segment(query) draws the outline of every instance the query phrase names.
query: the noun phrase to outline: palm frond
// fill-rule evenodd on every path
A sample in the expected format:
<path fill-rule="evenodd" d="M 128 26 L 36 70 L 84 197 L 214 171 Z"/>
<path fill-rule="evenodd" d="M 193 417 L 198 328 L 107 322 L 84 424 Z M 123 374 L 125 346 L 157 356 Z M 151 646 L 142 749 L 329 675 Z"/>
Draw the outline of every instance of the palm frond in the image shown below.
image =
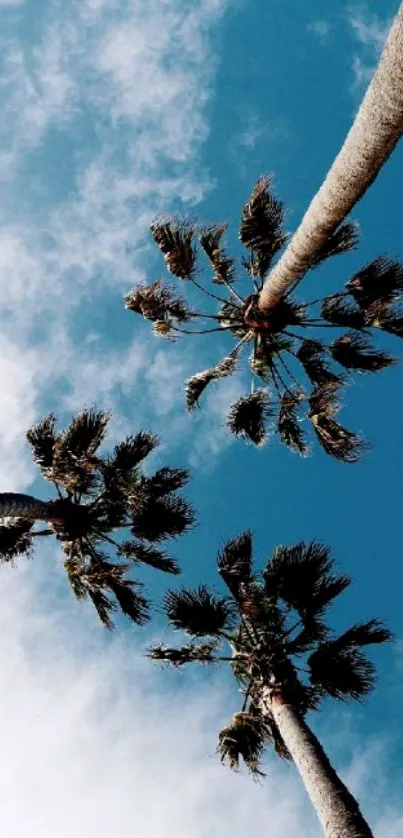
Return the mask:
<path fill-rule="evenodd" d="M 169 647 L 164 644 L 156 644 L 150 648 L 147 655 L 151 660 L 168 664 L 177 668 L 189 663 L 198 662 L 204 664 L 210 664 L 216 661 L 214 653 L 216 649 L 216 642 L 197 643 L 190 643 L 178 649 Z"/>
<path fill-rule="evenodd" d="M 289 448 L 298 452 L 303 456 L 307 454 L 309 449 L 306 440 L 306 435 L 302 428 L 298 418 L 298 406 L 303 396 L 302 392 L 296 393 L 286 390 L 281 397 L 277 428 L 282 442 Z"/>
<path fill-rule="evenodd" d="M 312 684 L 319 693 L 330 696 L 339 700 L 359 700 L 372 691 L 375 681 L 375 668 L 372 662 L 361 652 L 354 648 L 337 649 L 330 640 L 320 645 L 316 651 L 306 660 L 310 671 L 310 679 Z"/>
<path fill-rule="evenodd" d="M 365 321 L 365 325 L 377 328 L 403 338 L 403 307 L 400 305 L 394 306 L 389 303 L 381 301 L 376 301 L 367 308 L 364 313 Z"/>
<path fill-rule="evenodd" d="M 349 252 L 356 248 L 359 238 L 358 225 L 351 222 L 344 222 L 328 236 L 324 244 L 315 254 L 313 259 L 310 263 L 309 268 L 313 269 L 317 267 L 329 258 L 335 255 Z"/>
<path fill-rule="evenodd" d="M 142 498 L 138 508 L 134 505 L 132 509 L 132 523 L 131 532 L 135 537 L 153 542 L 157 542 L 167 538 L 174 538 L 190 529 L 194 523 L 195 515 L 191 505 L 182 499 L 173 494 L 158 498 L 150 498 L 145 504 Z"/>
<path fill-rule="evenodd" d="M 163 284 L 161 280 L 158 280 L 150 285 L 138 285 L 130 293 L 125 296 L 125 307 L 129 310 L 142 315 L 145 318 L 154 322 L 167 322 L 169 326 L 172 321 L 178 323 L 185 323 L 189 321 L 192 316 L 183 298 L 176 295 L 174 291 L 168 286 Z"/>
<path fill-rule="evenodd" d="M 393 639 L 393 634 L 379 618 L 374 618 L 367 621 L 355 624 L 333 641 L 334 648 L 342 649 L 349 648 L 358 648 L 363 646 L 388 642 Z"/>
<path fill-rule="evenodd" d="M 354 332 L 350 332 L 335 340 L 330 346 L 330 351 L 334 360 L 347 369 L 351 369 L 358 370 L 362 372 L 377 372 L 398 362 L 398 361 L 387 353 L 377 350 L 364 336 Z"/>
<path fill-rule="evenodd" d="M 297 353 L 297 357 L 304 369 L 311 382 L 317 385 L 323 385 L 333 382 L 337 384 L 342 383 L 342 378 L 331 370 L 327 365 L 325 360 L 326 352 L 324 345 L 319 340 L 304 340 L 301 345 Z"/>
<path fill-rule="evenodd" d="M 217 750 L 222 762 L 227 763 L 232 770 L 238 770 L 241 758 L 251 774 L 264 776 L 260 768 L 260 763 L 269 737 L 267 727 L 262 716 L 244 712 L 239 712 L 234 715 L 231 723 L 220 732 Z"/>
<path fill-rule="evenodd" d="M 168 271 L 180 279 L 189 279 L 193 276 L 196 266 L 196 253 L 193 243 L 194 230 L 189 223 L 182 221 L 177 222 L 169 221 L 160 224 L 154 223 L 151 227 L 151 232 L 154 239 L 163 254 Z"/>
<path fill-rule="evenodd" d="M 152 497 L 161 497 L 183 488 L 187 483 L 189 479 L 189 473 L 187 469 L 164 467 L 155 472 L 151 477 L 143 478 L 139 491 L 144 490 L 147 496 Z"/>
<path fill-rule="evenodd" d="M 380 256 L 368 264 L 354 275 L 347 283 L 346 287 L 349 292 L 354 298 L 360 307 L 366 309 L 376 301 L 391 302 L 399 298 L 403 290 L 403 265 L 384 256 Z"/>
<path fill-rule="evenodd" d="M 204 229 L 200 236 L 200 243 L 208 258 L 213 268 L 213 282 L 217 284 L 231 284 L 234 280 L 234 275 L 235 271 L 233 259 L 227 255 L 226 251 L 221 245 L 221 239 L 226 229 L 226 225 L 213 225 Z"/>
<path fill-rule="evenodd" d="M 50 414 L 43 418 L 40 422 L 29 429 L 26 435 L 28 441 L 32 449 L 33 456 L 35 461 L 39 467 L 44 478 L 49 480 L 49 476 L 53 463 L 53 458 L 57 437 L 55 433 L 55 428 L 56 418 L 54 414 Z"/>
<path fill-rule="evenodd" d="M 319 442 L 326 453 L 344 462 L 351 463 L 359 461 L 368 448 L 368 443 L 358 435 L 343 427 L 332 418 L 339 408 L 337 401 L 337 387 L 333 382 L 323 386 L 315 388 L 309 399 L 310 410 L 308 415 Z"/>
<path fill-rule="evenodd" d="M 275 369 L 275 364 L 276 360 L 281 353 L 292 349 L 293 345 L 293 340 L 279 333 L 271 335 L 259 335 L 259 338 L 249 359 L 249 364 L 251 369 L 260 379 L 266 383 L 272 382 Z"/>
<path fill-rule="evenodd" d="M 115 446 L 108 464 L 115 474 L 124 475 L 131 475 L 138 465 L 143 460 L 157 448 L 159 444 L 159 438 L 154 434 L 147 431 L 141 431 L 134 435 L 127 436 L 125 440 Z"/>
<path fill-rule="evenodd" d="M 283 228 L 284 213 L 283 204 L 273 196 L 270 190 L 270 179 L 262 176 L 257 182 L 248 200 L 244 206 L 239 235 L 240 241 L 253 252 L 252 259 L 250 263 L 251 271 L 263 276 L 268 269 L 274 256 L 283 245 L 287 238 Z"/>
<path fill-rule="evenodd" d="M 88 492 L 93 487 L 99 462 L 95 455 L 105 436 L 109 419 L 109 415 L 105 411 L 84 410 L 74 418 L 66 430 L 59 435 L 55 444 L 53 452 L 53 461 L 51 473 L 51 478 L 67 490 L 71 491 Z"/>
<path fill-rule="evenodd" d="M 252 532 L 246 531 L 237 537 L 227 542 L 223 549 L 220 552 L 217 559 L 218 570 L 222 578 L 233 595 L 236 599 L 241 587 L 246 586 L 252 581 L 252 564 L 253 560 L 252 551 L 253 547 L 252 542 Z"/>
<path fill-rule="evenodd" d="M 289 547 L 280 547 L 276 549 L 264 573 L 265 586 L 267 595 L 283 601 L 297 612 L 303 623 L 304 633 L 290 639 L 291 649 L 295 653 L 304 647 L 309 648 L 326 634 L 322 620 L 325 611 L 337 596 L 343 592 L 350 584 L 349 578 L 343 574 L 338 574 L 333 571 L 334 564 L 328 546 L 315 542 L 308 543 L 301 542 Z"/>
<path fill-rule="evenodd" d="M 130 559 L 134 563 L 141 564 L 145 564 L 158 570 L 176 575 L 180 573 L 179 564 L 175 561 L 164 552 L 152 546 L 144 544 L 138 541 L 128 541 L 120 544 L 118 552 L 123 556 Z"/>
<path fill-rule="evenodd" d="M 228 599 L 213 595 L 205 585 L 201 585 L 194 590 L 183 588 L 178 591 L 170 591 L 166 593 L 163 599 L 164 610 L 170 622 L 177 629 L 181 629 L 193 637 L 219 636 L 220 632 L 230 630 L 233 623 L 232 619 L 233 609 Z"/>
<path fill-rule="evenodd" d="M 143 625 L 149 618 L 149 606 L 147 601 L 138 591 L 141 584 L 123 577 L 129 565 L 118 565 L 102 560 L 84 565 L 79 559 L 72 556 L 64 564 L 72 589 L 78 599 L 90 598 L 102 623 L 109 629 L 113 629 L 114 625 L 111 616 L 117 607 L 136 624 Z M 115 599 L 110 598 L 111 593 Z"/>
<path fill-rule="evenodd" d="M 230 408 L 227 420 L 227 425 L 230 433 L 260 446 L 264 444 L 268 436 L 267 423 L 269 419 L 273 416 L 273 408 L 270 404 L 268 390 L 261 388 L 256 390 L 247 397 L 242 397 L 235 401 Z"/>
<path fill-rule="evenodd" d="M 334 325 L 355 329 L 359 329 L 365 327 L 365 312 L 356 305 L 337 294 L 324 298 L 321 308 L 321 315 L 323 319 Z"/>
<path fill-rule="evenodd" d="M 225 358 L 216 366 L 202 371 L 188 379 L 186 383 L 186 400 L 187 408 L 190 412 L 197 406 L 200 397 L 208 385 L 213 381 L 232 375 L 235 371 L 237 367 L 236 355 L 230 355 Z"/>
<path fill-rule="evenodd" d="M 31 532 L 33 523 L 25 520 L 15 521 L 9 525 L 0 525 L 0 560 L 6 563 L 11 562 L 16 558 L 23 555 L 29 555 L 30 549 L 32 545 L 32 537 Z"/>

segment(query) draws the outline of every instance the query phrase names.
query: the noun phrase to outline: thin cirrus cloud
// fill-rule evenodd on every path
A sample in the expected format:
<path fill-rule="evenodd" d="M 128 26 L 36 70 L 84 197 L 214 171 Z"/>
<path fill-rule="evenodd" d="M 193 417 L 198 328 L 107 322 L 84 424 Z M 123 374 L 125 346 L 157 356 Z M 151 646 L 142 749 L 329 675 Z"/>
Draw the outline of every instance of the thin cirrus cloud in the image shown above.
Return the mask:
<path fill-rule="evenodd" d="M 116 831 L 124 838 L 137 834 L 147 838 L 187 836 L 202 838 L 218 833 L 225 838 L 243 838 L 248 834 L 269 834 L 281 838 L 297 833 L 316 838 L 322 834 L 293 768 L 270 756 L 266 769 L 267 777 L 258 784 L 221 766 L 215 752 L 217 731 L 227 722 L 236 706 L 236 693 L 217 672 L 208 680 L 195 673 L 189 681 L 174 672 L 169 676 L 143 659 L 142 652 L 151 639 L 138 631 L 137 640 L 130 633 L 105 638 L 105 630 L 96 624 L 92 609 L 65 595 L 65 580 L 60 577 L 52 548 L 30 563 L 20 563 L 18 568 L 4 568 L 1 575 L 0 650 L 0 773 L 3 831 L 11 838 L 21 838 L 28 832 L 34 838 L 96 835 L 102 838 Z M 337 738 L 329 727 L 324 733 L 325 742 L 341 743 L 340 729 L 345 728 L 344 742 L 350 742 L 350 758 L 343 771 L 380 838 L 397 838 L 403 822 L 397 807 L 383 805 L 384 751 L 376 741 L 358 749 L 347 718 L 337 715 Z M 368 783 L 368 765 L 376 760 L 378 770 Z"/>
<path fill-rule="evenodd" d="M 369 82 L 371 78 L 391 25 L 392 19 L 370 11 L 366 4 L 350 6 L 347 19 L 353 35 L 360 48 L 359 53 L 354 55 L 352 60 L 353 78 L 353 83 L 352 87 L 354 91 L 358 88 L 360 92 Z"/>
<path fill-rule="evenodd" d="M 13 405 L 12 441 L 10 435 L 9 409 L 0 414 L 0 452 L 23 447 L 24 431 L 34 417 L 47 408 L 70 411 L 90 402 L 111 408 L 121 407 L 121 397 L 138 385 L 145 399 L 135 399 L 137 423 L 144 416 L 148 424 L 162 426 L 161 397 L 155 403 L 154 394 L 163 383 L 163 403 L 171 418 L 172 440 L 179 439 L 187 422 L 183 409 L 183 386 L 173 387 L 187 367 L 178 349 L 176 366 L 170 352 L 169 375 L 163 347 L 151 363 L 154 344 L 146 359 L 143 345 L 134 339 L 111 350 L 109 334 L 96 334 L 92 347 L 86 330 L 77 333 L 77 312 L 87 310 L 89 323 L 95 305 L 103 312 L 107 293 L 113 301 L 137 281 L 145 280 L 149 254 L 148 231 L 151 218 L 176 206 L 185 209 L 198 203 L 212 186 L 199 160 L 199 149 L 209 130 L 205 107 L 211 94 L 216 64 L 210 41 L 228 5 L 227 0 L 205 0 L 185 5 L 177 0 L 144 2 L 130 0 L 71 2 L 66 7 L 50 0 L 44 7 L 42 27 L 33 42 L 21 38 L 16 24 L 3 56 L 2 106 L 4 118 L 0 142 L 0 174 L 3 190 L 0 202 L 0 325 L 7 350 L 1 372 L 3 404 Z M 0 477 L 3 487 L 15 488 L 33 474 L 26 457 L 6 456 Z M 197 435 L 191 435 L 197 450 L 215 449 L 226 433 L 218 422 L 198 448 Z M 117 420 L 122 427 L 132 420 L 132 409 Z M 18 385 L 28 370 L 30 377 L 27 391 Z M 50 393 L 58 394 L 59 404 L 50 403 Z"/>

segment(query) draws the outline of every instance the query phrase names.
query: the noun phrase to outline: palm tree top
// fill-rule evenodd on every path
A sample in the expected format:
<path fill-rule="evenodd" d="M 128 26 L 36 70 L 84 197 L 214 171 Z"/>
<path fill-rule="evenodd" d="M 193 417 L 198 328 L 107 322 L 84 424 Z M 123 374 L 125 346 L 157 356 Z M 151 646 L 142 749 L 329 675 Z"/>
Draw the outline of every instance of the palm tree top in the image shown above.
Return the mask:
<path fill-rule="evenodd" d="M 308 711 L 317 710 L 326 696 L 339 700 L 361 700 L 374 688 L 375 668 L 365 652 L 365 646 L 384 642 L 392 638 L 389 631 L 378 618 L 355 624 L 337 636 L 328 623 L 328 612 L 333 602 L 350 584 L 350 578 L 336 571 L 329 547 L 316 542 L 276 548 L 263 573 L 255 571 L 252 555 L 253 547 L 251 532 L 246 532 L 228 543 L 218 556 L 218 571 L 229 592 L 227 596 L 219 596 L 204 586 L 191 590 L 185 588 L 167 593 L 164 599 L 165 612 L 172 627 L 183 632 L 190 640 L 179 649 L 157 644 L 149 652 L 150 658 L 179 667 L 195 661 L 205 664 L 229 663 L 244 699 L 240 710 L 229 725 L 220 733 L 218 749 L 222 759 L 237 769 L 241 758 L 253 773 L 260 773 L 260 761 L 267 745 L 272 745 L 283 759 L 289 756 L 273 718 L 261 709 L 264 690 L 279 690 L 303 717 Z"/>
<path fill-rule="evenodd" d="M 188 482 L 188 472 L 184 469 L 164 467 L 149 476 L 144 475 L 141 468 L 143 461 L 159 446 L 158 438 L 147 430 L 128 436 L 108 453 L 100 453 L 110 418 L 107 412 L 87 409 L 76 415 L 64 431 L 56 430 L 56 417 L 51 413 L 28 431 L 27 438 L 42 477 L 54 486 L 55 497 L 43 502 L 22 495 L 0 494 L 0 511 L 7 518 L 0 527 L 0 557 L 5 563 L 23 555 L 29 555 L 37 537 L 55 535 L 65 555 L 64 567 L 74 592 L 79 599 L 90 597 L 102 622 L 109 628 L 113 628 L 112 615 L 117 607 L 135 623 L 142 624 L 149 618 L 149 603 L 142 593 L 142 584 L 127 578 L 127 572 L 132 565 L 144 564 L 175 575 L 180 572 L 178 564 L 159 545 L 164 539 L 173 539 L 190 528 L 194 520 L 193 508 L 177 493 Z M 35 529 L 37 520 L 47 521 L 47 529 Z M 110 561 L 110 553 L 115 554 L 117 562 Z"/>
<path fill-rule="evenodd" d="M 261 446 L 275 430 L 286 446 L 302 455 L 308 454 L 307 422 L 326 453 L 345 462 L 357 462 L 367 445 L 358 435 L 339 424 L 334 416 L 339 408 L 341 388 L 354 373 L 379 372 L 397 360 L 375 346 L 371 339 L 378 329 L 403 337 L 403 265 L 384 256 L 378 257 L 348 279 L 342 291 L 308 302 L 297 299 L 294 293 L 300 278 L 283 298 L 267 312 L 259 309 L 259 299 L 266 275 L 288 238 L 284 228 L 284 206 L 273 194 L 269 177 L 261 177 L 243 209 L 239 230 L 239 239 L 245 251 L 241 259 L 241 270 L 224 246 L 225 224 L 201 227 L 181 219 L 164 220 L 152 225 L 151 232 L 164 257 L 168 271 L 182 281 L 186 280 L 189 293 L 183 298 L 162 280 L 146 285 L 139 285 L 126 296 L 126 308 L 153 322 L 155 335 L 173 340 L 183 335 L 220 333 L 235 343 L 224 358 L 214 366 L 197 373 L 186 382 L 186 401 L 189 412 L 197 407 L 204 392 L 211 383 L 242 371 L 246 354 L 251 383 L 251 390 L 232 405 L 227 416 L 229 433 Z M 332 256 L 347 252 L 356 246 L 358 237 L 356 225 L 344 221 L 327 239 L 325 244 L 312 256 L 306 270 L 316 268 Z M 201 255 L 208 261 L 212 283 L 206 283 L 199 264 Z M 190 303 L 196 295 L 206 301 L 204 310 Z"/>

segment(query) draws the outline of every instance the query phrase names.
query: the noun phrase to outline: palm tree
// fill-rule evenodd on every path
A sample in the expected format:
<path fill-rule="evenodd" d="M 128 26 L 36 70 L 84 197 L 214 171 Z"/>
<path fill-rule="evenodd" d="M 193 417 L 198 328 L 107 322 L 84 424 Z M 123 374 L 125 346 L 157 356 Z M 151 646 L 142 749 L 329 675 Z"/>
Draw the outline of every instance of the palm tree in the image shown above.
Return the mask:
<path fill-rule="evenodd" d="M 158 438 L 151 433 L 141 431 L 117 444 L 110 454 L 100 454 L 99 449 L 105 437 L 109 416 L 103 411 L 84 410 L 73 419 L 65 431 L 57 432 L 55 428 L 56 418 L 52 413 L 29 430 L 27 436 L 36 462 L 44 479 L 52 483 L 57 493 L 54 499 L 43 501 L 27 495 L 12 493 L 0 493 L 0 518 L 4 519 L 0 528 L 0 560 L 10 562 L 23 555 L 29 555 L 36 539 L 54 535 L 59 542 L 65 557 L 64 565 L 72 590 L 78 599 L 90 598 L 104 626 L 114 628 L 111 616 L 117 607 L 135 623 L 141 625 L 149 618 L 149 603 L 141 592 L 142 584 L 125 577 L 130 565 L 144 564 L 175 575 L 180 572 L 177 563 L 156 545 L 164 539 L 177 537 L 191 526 L 194 516 L 191 507 L 176 492 L 188 482 L 186 470 L 164 467 L 147 478 L 141 473 L 140 464 L 158 445 Z M 113 550 L 119 561 L 112 563 L 106 550 Z M 38 521 L 46 522 L 46 528 L 34 529 Z"/>
<path fill-rule="evenodd" d="M 375 259 L 349 279 L 342 291 L 311 302 L 299 300 L 289 293 L 267 315 L 260 310 L 259 301 L 265 278 L 275 256 L 286 242 L 283 205 L 272 193 L 269 178 L 258 180 L 244 208 L 238 236 L 245 249 L 241 262 L 243 274 L 236 277 L 236 265 L 223 246 L 224 224 L 200 229 L 188 222 L 173 219 L 152 224 L 152 234 L 163 255 L 169 272 L 187 284 L 187 301 L 161 280 L 149 285 L 139 285 L 126 296 L 126 308 L 153 322 L 155 335 L 173 339 L 183 335 L 220 333 L 236 340 L 222 361 L 192 376 L 185 385 L 188 411 L 194 410 L 207 386 L 242 369 L 242 359 L 248 351 L 251 391 L 232 405 L 228 418 L 228 431 L 261 446 L 274 428 L 284 444 L 303 455 L 308 452 L 308 442 L 301 421 L 307 418 L 323 449 L 333 457 L 346 462 L 357 462 L 365 448 L 364 440 L 335 421 L 339 392 L 346 379 L 355 372 L 377 372 L 394 363 L 396 359 L 372 345 L 371 336 L 380 329 L 403 338 L 403 311 L 399 310 L 403 289 L 403 265 L 384 257 Z M 347 221 L 338 227 L 311 259 L 310 267 L 314 269 L 331 256 L 351 250 L 357 244 L 357 229 Z M 199 269 L 199 255 L 207 257 L 213 284 L 204 282 Z M 203 311 L 196 302 L 202 295 L 205 301 Z"/>
<path fill-rule="evenodd" d="M 247 531 L 227 544 L 218 556 L 219 572 L 229 591 L 229 596 L 218 596 L 202 585 L 196 590 L 183 589 L 165 594 L 164 607 L 171 625 L 189 635 L 190 641 L 180 648 L 171 648 L 165 645 L 154 646 L 149 652 L 150 658 L 179 667 L 194 661 L 206 664 L 229 662 L 244 699 L 241 709 L 219 735 L 218 752 L 231 768 L 237 769 L 241 758 L 253 775 L 261 773 L 260 762 L 266 747 L 273 746 L 279 757 L 295 762 L 327 838 L 369 838 L 372 834 L 361 813 L 357 803 L 335 772 L 318 740 L 305 721 L 308 711 L 317 710 L 327 696 L 342 701 L 351 699 L 360 700 L 373 689 L 375 668 L 363 650 L 367 645 L 382 643 L 392 638 L 390 633 L 377 618 L 354 625 L 338 636 L 334 636 L 327 623 L 326 614 L 332 603 L 350 584 L 349 578 L 336 572 L 328 547 L 315 542 L 276 549 L 262 574 L 253 569 L 251 534 Z"/>
<path fill-rule="evenodd" d="M 268 276 L 259 298 L 259 308 L 266 312 L 270 311 L 308 270 L 316 253 L 320 252 L 331 236 L 375 179 L 397 144 L 403 131 L 403 6 L 402 2 L 389 34 L 377 70 L 367 91 L 349 133 L 324 182 L 313 199 L 300 225 L 284 253 Z"/>

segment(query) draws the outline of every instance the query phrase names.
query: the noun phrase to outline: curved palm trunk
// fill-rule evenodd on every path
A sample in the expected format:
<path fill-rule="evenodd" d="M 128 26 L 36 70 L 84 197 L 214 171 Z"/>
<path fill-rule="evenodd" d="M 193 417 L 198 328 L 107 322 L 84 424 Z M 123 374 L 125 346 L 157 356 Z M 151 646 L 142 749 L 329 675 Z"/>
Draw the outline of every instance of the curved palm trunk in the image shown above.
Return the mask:
<path fill-rule="evenodd" d="M 21 518 L 28 520 L 36 520 L 49 521 L 53 520 L 52 511 L 52 504 L 41 501 L 32 496 L 18 493 L 0 493 L 0 517 Z"/>
<path fill-rule="evenodd" d="M 315 254 L 324 243 L 329 235 L 343 220 L 375 179 L 380 169 L 389 157 L 403 132 L 403 2 L 391 29 L 382 54 L 378 68 L 366 93 L 349 133 L 324 182 L 313 199 L 300 225 L 282 256 L 266 280 L 260 296 L 259 305 L 262 310 L 267 310 L 277 303 L 305 272 Z"/>
<path fill-rule="evenodd" d="M 271 714 L 300 774 L 309 796 L 318 816 L 326 838 L 373 838 L 373 834 L 361 813 L 357 802 L 340 779 L 328 759 L 319 741 L 292 705 L 286 703 L 279 691 L 265 698 L 263 710 L 267 712 L 268 706 Z"/>

